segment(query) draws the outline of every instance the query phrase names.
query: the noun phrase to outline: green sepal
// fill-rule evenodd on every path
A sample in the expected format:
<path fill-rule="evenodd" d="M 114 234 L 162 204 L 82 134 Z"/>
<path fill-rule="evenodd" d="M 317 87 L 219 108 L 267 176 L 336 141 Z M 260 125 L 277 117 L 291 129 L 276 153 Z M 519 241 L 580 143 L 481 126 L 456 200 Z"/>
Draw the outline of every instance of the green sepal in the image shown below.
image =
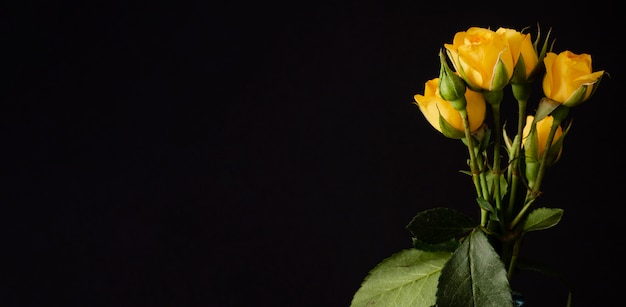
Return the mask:
<path fill-rule="evenodd" d="M 499 59 L 494 68 L 493 75 L 491 82 L 489 91 L 498 91 L 503 89 L 509 83 L 510 79 L 508 70 L 505 65 L 501 59 Z"/>
<path fill-rule="evenodd" d="M 547 52 L 548 40 L 551 30 L 549 30 L 545 40 L 544 40 L 540 50 L 538 49 L 538 45 L 540 41 L 541 35 L 539 25 L 537 25 L 537 32 L 536 39 L 533 43 L 534 49 L 538 57 L 538 63 L 526 77 L 527 70 L 526 72 L 525 61 L 522 54 L 520 53 L 511 81 L 512 84 L 528 85 L 533 82 L 542 73 L 545 68 L 542 64 L 544 59 Z M 523 33 L 526 29 L 526 28 L 522 30 Z M 523 101 L 528 99 L 527 96 Z M 519 96 L 515 95 L 516 99 Z"/>
<path fill-rule="evenodd" d="M 604 74 L 594 81 L 594 82 L 581 85 L 563 104 L 569 107 L 572 107 L 578 105 L 592 97 L 595 92 L 598 88 Z M 589 88 L 591 86 L 591 91 L 589 95 L 586 94 Z"/>
<path fill-rule="evenodd" d="M 529 186 L 532 186 L 536 179 L 538 175 L 540 164 L 538 157 L 538 138 L 536 130 L 536 120 L 532 121 L 530 130 L 526 138 L 523 151 L 524 157 L 524 171 L 525 177 Z"/>
<path fill-rule="evenodd" d="M 546 229 L 553 227 L 559 223 L 563 215 L 564 210 L 559 208 L 537 208 L 530 212 L 527 217 L 524 223 L 523 228 L 524 232 L 534 231 Z"/>
<path fill-rule="evenodd" d="M 508 191 L 508 183 L 506 180 L 505 176 L 501 175 L 502 176 L 499 176 L 500 195 L 505 195 Z M 490 171 L 486 173 L 486 177 L 489 184 L 489 191 L 493 191 L 495 189 L 494 185 L 495 181 L 495 175 Z"/>
<path fill-rule="evenodd" d="M 532 188 L 537 178 L 540 167 L 540 165 L 539 161 L 526 158 L 524 165 L 524 172 L 527 185 Z"/>
<path fill-rule="evenodd" d="M 422 242 L 429 244 L 437 244 L 462 236 L 466 234 L 478 225 L 470 217 L 459 211 L 451 208 L 445 208 L 440 207 L 429 209 L 416 214 L 406 227 L 413 237 Z"/>
<path fill-rule="evenodd" d="M 538 150 L 538 138 L 536 126 L 536 121 L 533 121 L 532 125 L 524 143 L 524 149 L 525 161 L 528 163 L 539 163 Z"/>
<path fill-rule="evenodd" d="M 510 156 L 513 151 L 513 144 L 514 140 L 511 139 L 508 134 L 505 128 L 507 127 L 505 126 L 504 125 L 502 131 L 503 135 L 503 139 L 505 144 L 505 149 L 506 149 L 508 154 L 509 154 Z"/>
<path fill-rule="evenodd" d="M 549 29 L 545 39 L 544 40 L 540 50 L 539 51 L 538 46 L 540 41 L 541 35 L 539 24 L 538 27 L 536 40 L 533 43 L 534 49 L 538 52 L 538 56 L 539 60 L 538 63 L 543 63 L 543 59 L 544 59 L 546 54 L 548 51 L 552 52 L 552 46 L 550 46 L 550 50 L 548 50 L 548 43 L 551 32 L 551 29 Z M 536 73 L 537 67 L 543 67 L 543 65 L 538 65 L 532 73 Z"/>
<path fill-rule="evenodd" d="M 492 130 L 488 128 L 487 124 L 483 124 L 483 126 L 476 131 L 471 134 L 479 141 L 478 153 L 483 152 L 488 148 L 489 144 L 490 146 L 491 134 Z"/>
<path fill-rule="evenodd" d="M 527 83 L 526 76 L 526 69 L 524 59 L 522 54 L 520 53 L 518 60 L 514 69 L 511 81 L 512 84 L 525 84 Z"/>
<path fill-rule="evenodd" d="M 471 83 L 470 83 L 465 72 L 462 67 L 462 65 L 459 65 L 459 67 L 457 67 L 457 72 L 465 82 L 467 87 L 473 91 L 478 92 L 485 90 Z M 452 59 L 453 56 L 451 52 L 447 50 L 446 52 L 448 57 L 452 62 L 456 62 Z M 457 56 L 456 63 L 460 63 L 460 60 Z"/>
<path fill-rule="evenodd" d="M 439 89 L 440 96 L 445 100 L 450 101 L 454 108 L 458 110 L 462 110 L 466 108 L 465 94 L 467 87 L 464 80 L 454 72 L 450 68 L 447 62 L 447 59 L 444 53 L 440 50 L 439 54 L 440 60 Z"/>
<path fill-rule="evenodd" d="M 512 294 L 505 267 L 503 263 L 483 232 L 480 228 L 475 228 L 447 262 L 441 272 L 438 283 L 437 295 L 437 306 L 495 306 L 502 307 L 513 306 Z"/>
<path fill-rule="evenodd" d="M 600 76 L 592 85 L 593 86 L 592 90 L 590 94 L 587 98 L 588 99 L 594 95 L 595 93 L 595 92 L 599 86 L 602 79 L 603 79 L 604 75 L 608 75 L 608 73 L 606 72 Z"/>
<path fill-rule="evenodd" d="M 562 147 L 564 142 L 565 137 L 569 131 L 572 125 L 573 121 L 571 119 L 567 127 L 563 132 L 559 138 L 551 145 L 547 153 L 548 156 L 546 157 L 547 165 L 551 166 L 558 162 L 560 158 L 561 150 Z"/>
<path fill-rule="evenodd" d="M 538 56 L 538 63 L 528 77 L 528 81 L 533 81 L 542 74 L 545 70 L 545 66 L 540 64 L 544 63 L 543 62 L 546 55 L 548 51 L 548 46 L 549 38 L 551 33 L 551 29 L 549 29 L 545 39 L 544 39 L 542 44 L 541 49 L 538 49 L 541 36 L 539 25 L 537 27 L 537 35 L 536 39 L 533 43 L 533 46 Z M 552 50 L 552 46 L 550 46 L 550 51 Z"/>
<path fill-rule="evenodd" d="M 550 99 L 551 98 L 543 97 L 540 101 L 537 109 L 534 116 L 534 121 L 535 123 L 542 120 L 544 118 L 552 113 L 557 107 L 561 106 L 561 104 L 560 103 Z"/>
<path fill-rule="evenodd" d="M 439 118 L 439 124 L 442 132 L 444 136 L 445 136 L 452 139 L 460 139 L 464 137 L 465 137 L 465 135 L 464 131 L 460 130 L 458 130 L 448 123 L 443 116 L 442 117 L 440 113 Z"/>
<path fill-rule="evenodd" d="M 576 106 L 580 104 L 586 100 L 586 94 L 589 86 L 593 86 L 593 82 L 592 84 L 584 84 L 579 87 L 568 97 L 566 101 L 562 103 L 564 105 L 568 107 L 572 107 Z"/>

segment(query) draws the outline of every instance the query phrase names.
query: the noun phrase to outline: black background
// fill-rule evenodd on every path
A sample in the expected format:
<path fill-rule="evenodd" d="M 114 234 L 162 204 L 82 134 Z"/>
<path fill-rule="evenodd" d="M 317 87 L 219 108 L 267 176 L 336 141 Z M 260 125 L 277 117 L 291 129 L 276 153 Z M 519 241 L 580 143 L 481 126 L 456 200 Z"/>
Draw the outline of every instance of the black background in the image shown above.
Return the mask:
<path fill-rule="evenodd" d="M 426 7 L 417 1 L 275 2 L 155 2 L 93 1 L 78 3 L 20 1 L 3 7 L 0 28 L 3 49 L 1 106 L 2 164 L 2 252 L 4 256 L 0 306 L 347 306 L 368 271 L 385 258 L 411 245 L 405 226 L 418 211 L 437 206 L 453 207 L 477 217 L 471 181 L 457 171 L 464 168 L 465 150 L 460 141 L 447 139 L 432 129 L 412 102 L 414 94 L 423 92 L 423 83 L 439 74 L 438 51 L 454 34 L 471 26 L 523 28 L 540 26 L 543 34 L 551 27 L 556 49 L 592 54 L 594 69 L 610 72 L 592 99 L 570 112 L 575 119 L 560 162 L 549 171 L 540 206 L 565 208 L 565 216 L 556 228 L 528 235 L 523 254 L 540 258 L 571 279 L 575 306 L 608 306 L 621 299 L 622 249 L 623 129 L 623 53 L 618 47 L 621 18 L 615 6 L 571 7 L 553 11 L 529 4 L 498 9 L 433 3 Z M 529 306 L 565 306 L 566 287 L 554 279 L 524 271 L 513 287 L 526 295 Z"/>

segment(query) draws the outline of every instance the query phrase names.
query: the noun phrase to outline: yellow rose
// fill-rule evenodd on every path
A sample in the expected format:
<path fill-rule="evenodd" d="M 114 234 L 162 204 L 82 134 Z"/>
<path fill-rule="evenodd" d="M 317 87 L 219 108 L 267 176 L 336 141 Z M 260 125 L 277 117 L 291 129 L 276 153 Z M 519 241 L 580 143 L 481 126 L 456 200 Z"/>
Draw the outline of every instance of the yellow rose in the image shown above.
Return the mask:
<path fill-rule="evenodd" d="M 539 64 L 539 57 L 531 39 L 531 34 L 524 34 L 516 30 L 505 28 L 499 28 L 496 32 L 504 37 L 507 41 L 511 50 L 516 67 L 520 61 L 523 63 L 524 71 L 524 75 L 518 77 L 520 82 L 523 81 L 527 81 L 533 71 Z"/>
<path fill-rule="evenodd" d="M 570 51 L 564 51 L 558 54 L 549 51 L 545 57 L 544 62 L 546 73 L 543 80 L 543 89 L 545 96 L 554 101 L 569 107 L 577 105 L 589 99 L 597 86 L 605 71 L 592 72 L 592 60 L 590 54 L 576 54 Z"/>
<path fill-rule="evenodd" d="M 454 37 L 452 44 L 444 44 L 450 58 L 456 70 L 468 84 L 472 88 L 476 90 L 480 89 L 490 91 L 501 90 L 508 84 L 512 76 L 515 65 L 515 60 L 505 34 L 500 34 L 488 29 L 477 27 L 472 27 L 464 32 L 457 32 Z"/>
<path fill-rule="evenodd" d="M 536 147 L 537 153 L 526 153 L 531 154 L 539 160 L 541 159 L 547 143 L 547 139 L 549 135 L 550 130 L 553 123 L 553 116 L 546 116 L 541 120 L 536 123 L 536 128 L 537 140 Z M 526 145 L 526 142 L 531 129 L 532 123 L 534 119 L 534 116 L 528 114 L 526 124 L 523 130 L 523 140 L 522 138 L 523 145 Z M 558 126 L 553 138 L 552 145 L 554 145 L 559 139 L 563 133 L 562 127 Z M 561 153 L 562 147 L 559 149 L 559 153 L 555 160 L 557 160 Z"/>
<path fill-rule="evenodd" d="M 464 137 L 464 126 L 459 111 L 454 108 L 451 103 L 440 97 L 439 90 L 439 78 L 434 78 L 425 83 L 424 95 L 416 94 L 414 98 L 420 110 L 431 125 L 436 129 L 448 137 L 453 138 L 460 138 Z M 481 127 L 485 119 L 486 113 L 486 103 L 483 94 L 467 89 L 464 95 L 467 102 L 466 108 L 470 127 L 470 131 L 474 131 Z M 454 131 L 448 131 L 443 129 L 440 124 L 440 118 L 444 120 Z"/>

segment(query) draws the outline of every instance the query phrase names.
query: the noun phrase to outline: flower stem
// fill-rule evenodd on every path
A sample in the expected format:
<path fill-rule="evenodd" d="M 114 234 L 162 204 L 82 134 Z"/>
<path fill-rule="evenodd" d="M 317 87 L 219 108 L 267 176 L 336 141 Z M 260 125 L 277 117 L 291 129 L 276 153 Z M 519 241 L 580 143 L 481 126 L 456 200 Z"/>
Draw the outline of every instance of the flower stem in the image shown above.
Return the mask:
<path fill-rule="evenodd" d="M 513 248 L 510 260 L 508 266 L 507 275 L 509 280 L 511 280 L 515 271 L 515 268 L 519 253 L 521 247 L 522 239 L 524 239 L 520 236 L 519 238 L 514 239 Z"/>
<path fill-rule="evenodd" d="M 471 135 L 467 110 L 463 109 L 458 111 L 461 116 L 464 127 L 466 143 L 467 144 L 470 161 L 469 165 L 471 170 L 472 178 L 478 197 L 484 197 L 483 192 L 483 188 L 481 184 L 480 174 L 482 173 L 479 167 L 478 159 L 474 147 L 474 141 Z M 481 208 L 481 224 L 482 226 L 486 225 L 487 219 L 487 212 Z"/>
<path fill-rule="evenodd" d="M 502 128 L 500 122 L 500 107 L 503 96 L 503 90 L 498 90 L 494 91 L 487 91 L 483 92 L 483 95 L 492 109 L 494 129 L 494 146 L 493 150 L 494 152 L 492 169 L 493 179 L 493 192 L 494 194 L 493 199 L 486 199 L 490 201 L 495 200 L 497 211 L 501 211 L 501 189 L 500 185 L 501 167 L 501 158 L 500 151 L 502 139 Z"/>
<path fill-rule="evenodd" d="M 511 234 L 515 236 L 514 229 L 507 224 L 512 218 L 516 204 L 518 189 L 520 185 L 520 176 L 519 172 L 520 164 L 520 156 L 523 134 L 523 129 L 525 125 L 527 100 L 526 97 L 517 97 L 521 95 L 515 95 L 518 102 L 518 117 L 516 133 L 512 144 L 510 148 L 507 181 L 509 184 L 509 196 L 508 204 L 505 209 L 502 218 L 502 224 L 506 226 L 503 231 L 507 237 Z M 520 248 L 521 243 L 521 239 L 514 238 L 513 242 L 509 241 L 503 242 L 501 258 L 508 267 L 508 277 L 509 281 L 513 277 L 515 265 Z"/>
<path fill-rule="evenodd" d="M 500 124 L 500 102 L 491 104 L 493 113 L 494 129 L 494 146 L 493 151 L 494 151 L 492 171 L 493 175 L 494 196 L 493 197 L 495 201 L 496 207 L 499 212 L 501 209 L 501 198 L 500 176 L 501 176 L 500 165 L 501 161 L 500 156 L 500 152 L 502 133 L 502 128 Z"/>
<path fill-rule="evenodd" d="M 505 214 L 505 223 L 508 223 L 509 219 L 512 217 L 515 204 L 520 177 L 519 176 L 520 156 L 523 133 L 523 129 L 525 125 L 527 100 L 520 98 L 518 100 L 518 113 L 517 130 L 509 156 L 510 165 L 508 169 L 509 187 L 510 185 L 509 202 Z"/>

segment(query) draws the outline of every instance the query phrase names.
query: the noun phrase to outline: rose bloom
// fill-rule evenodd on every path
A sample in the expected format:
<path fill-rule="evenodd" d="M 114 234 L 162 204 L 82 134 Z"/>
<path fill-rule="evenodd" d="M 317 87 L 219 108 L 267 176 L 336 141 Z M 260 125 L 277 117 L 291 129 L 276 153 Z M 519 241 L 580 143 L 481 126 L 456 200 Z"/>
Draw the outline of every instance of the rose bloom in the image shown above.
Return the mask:
<path fill-rule="evenodd" d="M 546 97 L 561 104 L 571 107 L 579 104 L 587 100 L 592 94 L 604 73 L 604 71 L 593 72 L 592 67 L 592 57 L 588 54 L 576 54 L 570 51 L 564 51 L 558 54 L 551 52 L 547 53 L 544 60 L 546 71 L 543 81 L 543 90 Z M 580 90 L 585 92 L 577 92 Z"/>
<path fill-rule="evenodd" d="M 528 80 L 532 72 L 539 65 L 539 58 L 532 41 L 530 34 L 524 34 L 516 30 L 505 28 L 500 28 L 495 32 L 501 35 L 507 40 L 516 65 L 519 61 L 523 61 L 525 69 L 525 79 Z"/>
<path fill-rule="evenodd" d="M 553 123 L 553 116 L 547 116 L 536 123 L 537 141 L 537 147 L 538 152 L 536 156 L 540 160 L 545 149 L 550 130 Z M 526 124 L 523 130 L 523 136 L 522 143 L 525 144 L 527 138 L 531 128 L 534 117 L 535 116 L 529 115 L 527 117 Z M 557 129 L 553 138 L 552 145 L 556 142 L 563 133 L 562 128 L 559 126 Z M 560 157 L 560 151 L 559 154 Z"/>
<path fill-rule="evenodd" d="M 514 71 L 516 56 L 514 56 L 507 40 L 507 33 L 497 33 L 488 29 L 477 27 L 472 27 L 464 32 L 457 32 L 454 37 L 452 44 L 444 44 L 449 56 L 455 68 L 470 86 L 476 89 L 480 89 L 489 91 L 500 90 L 506 86 L 511 78 Z"/>
<path fill-rule="evenodd" d="M 439 90 L 439 78 L 434 78 L 425 83 L 424 95 L 416 94 L 414 98 L 420 110 L 432 126 L 439 131 L 443 132 L 439 122 L 440 116 L 456 130 L 458 131 L 457 138 L 464 137 L 464 126 L 459 111 L 454 108 L 451 103 L 440 97 Z M 486 103 L 483 94 L 467 89 L 465 93 L 465 98 L 467 102 L 466 108 L 468 115 L 469 125 L 472 132 L 481 127 L 485 119 L 486 113 Z"/>

